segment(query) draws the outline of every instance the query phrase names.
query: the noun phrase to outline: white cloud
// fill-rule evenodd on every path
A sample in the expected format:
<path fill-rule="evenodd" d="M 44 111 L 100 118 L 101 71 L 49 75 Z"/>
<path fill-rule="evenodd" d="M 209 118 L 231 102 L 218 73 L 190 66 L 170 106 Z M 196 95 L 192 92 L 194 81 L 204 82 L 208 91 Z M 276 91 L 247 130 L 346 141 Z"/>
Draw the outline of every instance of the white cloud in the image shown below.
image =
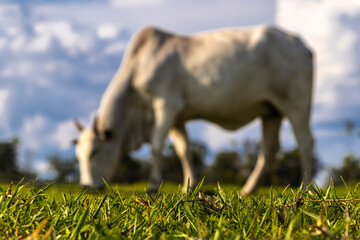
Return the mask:
<path fill-rule="evenodd" d="M 280 132 L 280 139 L 282 147 L 282 150 L 286 150 L 290 148 L 294 148 L 294 145 L 295 147 L 297 143 L 294 135 L 293 130 L 288 120 L 284 119 L 282 122 L 282 124 Z"/>
<path fill-rule="evenodd" d="M 22 48 L 24 48 L 27 41 L 26 37 L 23 35 L 19 35 L 15 37 L 12 41 L 10 46 L 13 51 L 20 51 L 24 49 Z"/>
<path fill-rule="evenodd" d="M 31 73 L 35 71 L 36 71 L 36 67 L 37 67 L 33 61 L 28 60 L 24 60 L 17 63 L 16 71 L 15 73 L 19 76 L 23 77 L 27 76 L 31 76 L 32 75 Z M 30 80 L 30 78 L 27 79 Z"/>
<path fill-rule="evenodd" d="M 38 151 L 48 140 L 48 132 L 50 123 L 48 119 L 44 116 L 37 114 L 36 115 L 29 117 L 25 118 L 23 122 L 23 124 L 20 131 L 20 138 L 22 142 L 26 145 L 22 146 L 26 149 L 29 149 L 33 151 Z"/>
<path fill-rule="evenodd" d="M 45 161 L 37 161 L 36 172 L 42 174 L 43 174 L 51 170 L 51 166 L 50 166 L 49 162 Z"/>
<path fill-rule="evenodd" d="M 9 126 L 7 112 L 7 101 L 10 95 L 9 91 L 5 89 L 0 89 L 0 130 L 2 130 L 4 135 L 7 135 L 7 133 L 9 130 Z"/>
<path fill-rule="evenodd" d="M 14 33 L 15 26 L 20 24 L 22 17 L 21 11 L 20 10 L 20 6 L 17 4 L 1 4 L 0 11 L 0 25 L 2 29 L 6 29 L 6 31 L 10 34 Z"/>
<path fill-rule="evenodd" d="M 3 38 L 0 38 L 0 52 L 1 50 L 1 49 L 5 48 L 8 43 L 7 39 Z"/>
<path fill-rule="evenodd" d="M 34 29 L 37 34 L 37 39 L 35 39 L 33 43 L 33 47 L 37 47 L 38 50 L 41 44 L 49 45 L 51 39 L 58 40 L 63 47 L 69 50 L 73 53 L 89 51 L 92 46 L 92 41 L 90 37 L 85 33 L 81 33 L 74 30 L 70 22 L 66 21 L 56 21 L 52 22 L 42 22 L 36 23 Z"/>
<path fill-rule="evenodd" d="M 122 53 L 123 53 L 126 48 L 126 46 L 127 46 L 125 42 L 117 42 L 112 44 L 111 44 L 104 49 L 104 53 L 109 56 L 110 55 L 118 55 Z"/>
<path fill-rule="evenodd" d="M 67 150 L 71 147 L 71 140 L 78 136 L 79 133 L 77 131 L 72 120 L 71 121 L 67 121 L 59 123 L 53 135 L 52 140 L 62 151 Z"/>
<path fill-rule="evenodd" d="M 28 51 L 31 52 L 43 52 L 47 51 L 50 47 L 51 45 L 52 39 L 51 35 L 47 34 L 38 34 L 38 36 L 33 39 L 29 44 L 28 47 Z"/>
<path fill-rule="evenodd" d="M 6 101 L 9 95 L 9 92 L 8 91 L 4 89 L 0 89 L 0 116 L 3 116 L 5 113 Z"/>
<path fill-rule="evenodd" d="M 146 6 L 157 5 L 163 2 L 163 0 L 110 0 L 110 3 L 115 6 L 118 7 L 131 7 Z"/>
<path fill-rule="evenodd" d="M 69 150 L 72 137 L 77 135 L 72 122 L 68 121 L 57 123 L 52 122 L 47 118 L 39 114 L 35 114 L 35 115 L 25 118 L 22 126 L 19 132 L 20 144 L 20 158 L 18 162 L 18 165 L 22 171 L 28 171 L 36 173 L 39 178 L 46 179 L 50 179 L 54 177 L 56 173 L 48 160 L 49 156 Z"/>
<path fill-rule="evenodd" d="M 349 107 L 355 107 L 353 102 L 348 97 L 358 99 L 360 85 L 358 80 L 360 76 L 353 78 L 349 76 L 359 68 L 356 59 L 359 54 L 360 38 L 360 33 L 350 26 L 360 19 L 360 6 L 359 1 L 354 0 L 338 1 L 292 0 L 279 0 L 278 3 L 276 20 L 278 24 L 285 28 L 301 34 L 315 51 L 316 55 L 316 66 L 317 70 L 316 75 L 315 104 L 319 106 L 319 111 L 315 112 L 315 120 L 323 121 L 332 118 L 338 118 L 342 114 L 346 114 L 343 109 Z M 350 22 L 345 22 L 341 19 L 345 16 L 349 16 L 356 17 Z"/>
<path fill-rule="evenodd" d="M 342 129 L 331 129 L 325 128 L 327 129 L 321 128 L 319 130 L 318 128 L 315 132 L 316 139 L 333 139 L 335 138 L 340 139 L 340 137 L 344 137 L 345 135 L 345 131 Z"/>
<path fill-rule="evenodd" d="M 118 29 L 116 25 L 112 23 L 105 23 L 107 24 L 103 24 L 98 27 L 97 32 L 98 37 L 102 39 L 111 39 L 115 38 L 118 34 Z"/>
<path fill-rule="evenodd" d="M 20 33 L 20 29 L 19 28 L 15 26 L 11 26 L 11 27 L 6 28 L 6 30 L 5 30 L 8 35 L 11 36 L 15 36 L 19 34 Z"/>
<path fill-rule="evenodd" d="M 36 164 L 34 164 L 30 170 L 32 172 L 36 173 L 37 176 L 41 179 L 53 179 L 56 175 L 57 173 L 53 168 L 50 163 L 47 159 L 38 159 L 36 160 Z"/>

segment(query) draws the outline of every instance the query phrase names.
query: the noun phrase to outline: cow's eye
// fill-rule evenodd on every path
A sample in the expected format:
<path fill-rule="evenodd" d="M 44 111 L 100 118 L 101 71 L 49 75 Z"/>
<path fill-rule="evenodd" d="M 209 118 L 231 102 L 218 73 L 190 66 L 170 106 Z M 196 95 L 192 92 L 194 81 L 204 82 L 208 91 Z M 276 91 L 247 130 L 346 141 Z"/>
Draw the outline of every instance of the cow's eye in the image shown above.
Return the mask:
<path fill-rule="evenodd" d="M 94 157 L 98 152 L 98 150 L 97 149 L 93 149 L 90 154 L 90 158 Z"/>

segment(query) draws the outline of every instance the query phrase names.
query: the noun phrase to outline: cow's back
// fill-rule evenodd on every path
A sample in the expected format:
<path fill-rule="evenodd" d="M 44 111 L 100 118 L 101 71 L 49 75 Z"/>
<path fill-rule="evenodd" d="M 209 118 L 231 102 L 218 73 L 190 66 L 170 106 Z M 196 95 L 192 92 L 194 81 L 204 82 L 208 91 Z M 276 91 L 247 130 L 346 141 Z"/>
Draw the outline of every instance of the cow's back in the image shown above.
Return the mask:
<path fill-rule="evenodd" d="M 229 121 L 227 125 L 232 125 L 239 121 L 242 125 L 258 116 L 267 114 L 271 110 L 268 103 L 283 101 L 288 101 L 292 94 L 302 88 L 303 90 L 302 96 L 311 95 L 305 98 L 311 99 L 312 76 L 308 78 L 307 82 L 301 82 L 295 77 L 302 71 L 312 73 L 312 58 L 311 53 L 298 37 L 268 26 L 260 26 L 255 28 L 235 29 L 229 29 L 196 35 L 190 38 L 190 43 L 184 42 L 185 50 L 180 52 L 182 59 L 181 63 L 184 67 L 184 79 L 178 80 L 183 82 L 183 88 L 186 104 L 186 111 L 184 111 L 184 118 L 204 118 L 217 123 Z M 234 115 L 240 116 L 238 120 Z"/>
<path fill-rule="evenodd" d="M 182 63 L 189 76 L 192 80 L 196 81 L 206 89 L 218 91 L 220 87 L 228 84 L 239 89 L 248 87 L 261 80 L 264 82 L 263 86 L 275 84 L 269 80 L 271 76 L 265 75 L 271 72 L 278 74 L 283 71 L 283 75 L 287 74 L 291 71 L 296 71 L 297 64 L 307 64 L 311 69 L 312 65 L 312 58 L 311 53 L 298 37 L 284 32 L 274 27 L 262 26 L 253 28 L 235 29 L 229 29 L 196 35 L 190 38 L 191 44 L 185 43 L 186 51 L 180 51 L 182 55 Z M 286 82 L 292 82 L 289 78 Z"/>

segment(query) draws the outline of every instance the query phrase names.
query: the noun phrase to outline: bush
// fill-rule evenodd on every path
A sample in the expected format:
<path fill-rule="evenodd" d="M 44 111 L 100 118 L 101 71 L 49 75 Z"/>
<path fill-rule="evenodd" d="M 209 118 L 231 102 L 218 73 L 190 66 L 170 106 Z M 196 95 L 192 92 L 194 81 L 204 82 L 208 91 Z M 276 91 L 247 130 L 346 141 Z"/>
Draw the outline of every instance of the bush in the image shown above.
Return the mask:
<path fill-rule="evenodd" d="M 342 184 L 341 176 L 345 181 L 346 181 L 350 182 L 355 181 L 360 179 L 360 158 L 355 156 L 354 154 L 350 153 L 343 158 L 343 165 L 339 168 L 333 168 L 331 171 L 331 175 L 333 176 L 333 180 L 335 184 Z"/>

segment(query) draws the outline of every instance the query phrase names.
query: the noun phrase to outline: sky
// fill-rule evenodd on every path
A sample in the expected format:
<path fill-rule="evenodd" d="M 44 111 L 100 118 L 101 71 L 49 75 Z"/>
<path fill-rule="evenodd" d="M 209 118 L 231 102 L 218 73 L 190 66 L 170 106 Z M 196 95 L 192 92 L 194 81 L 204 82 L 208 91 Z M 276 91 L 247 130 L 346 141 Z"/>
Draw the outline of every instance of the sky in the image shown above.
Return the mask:
<path fill-rule="evenodd" d="M 70 157 L 74 155 L 74 148 L 69 142 L 78 135 L 72 122 L 75 117 L 87 125 L 91 123 L 103 93 L 121 63 L 123 53 L 132 36 L 144 26 L 153 25 L 181 34 L 187 34 L 227 27 L 238 27 L 266 24 L 276 25 L 301 35 L 316 53 L 316 70 L 312 125 L 316 141 L 316 154 L 326 168 L 341 165 L 342 157 L 349 152 L 359 153 L 359 137 L 346 135 L 344 125 L 345 119 L 350 119 L 359 124 L 360 104 L 360 67 L 360 1 L 356 0 L 335 1 L 331 0 L 252 0 L 191 0 L 180 1 L 174 0 L 89 0 L 62 1 L 58 0 L 12 1 L 8 0 L 0 2 L 0 141 L 5 141 L 17 136 L 20 140 L 19 159 L 18 166 L 22 169 L 30 168 L 46 178 L 50 172 L 47 157 L 56 154 Z M 245 139 L 260 140 L 259 120 L 235 132 L 225 131 L 216 126 L 200 121 L 187 124 L 190 138 L 206 143 L 211 152 L 233 147 L 232 141 L 241 144 Z M 288 149 L 293 148 L 295 144 L 290 125 L 285 120 L 281 133 L 282 148 Z"/>

